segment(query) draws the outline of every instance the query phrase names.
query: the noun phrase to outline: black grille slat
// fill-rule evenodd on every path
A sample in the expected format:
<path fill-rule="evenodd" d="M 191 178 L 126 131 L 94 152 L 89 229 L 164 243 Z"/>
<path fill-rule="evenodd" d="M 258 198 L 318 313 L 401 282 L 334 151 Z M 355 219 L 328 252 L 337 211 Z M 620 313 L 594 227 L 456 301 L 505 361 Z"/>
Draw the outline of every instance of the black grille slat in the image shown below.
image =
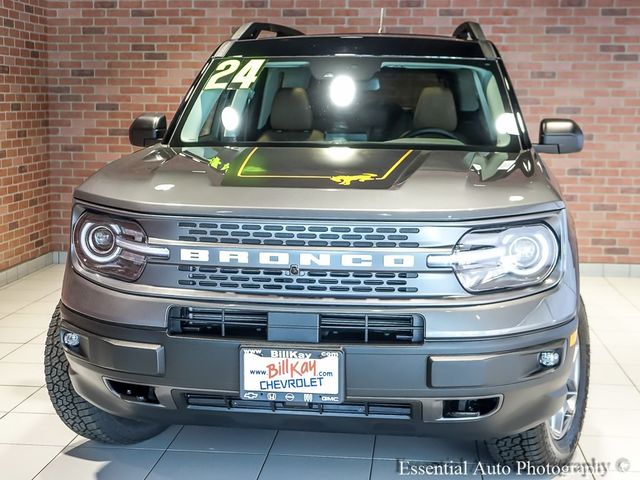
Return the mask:
<path fill-rule="evenodd" d="M 391 227 L 351 225 L 283 224 L 249 222 L 245 223 L 213 223 L 209 221 L 202 222 L 177 222 L 178 228 L 178 239 L 184 241 L 210 243 L 234 244 L 269 245 L 276 246 L 281 245 L 315 247 L 370 248 L 374 247 L 393 248 L 417 248 L 422 246 L 421 229 L 414 227 L 405 227 L 401 228 Z"/>
<path fill-rule="evenodd" d="M 289 274 L 288 270 L 225 267 L 186 265 L 174 266 L 180 274 L 176 281 L 177 286 L 209 291 L 240 292 L 248 289 L 257 292 L 264 291 L 265 293 L 281 289 L 284 284 L 296 284 L 296 288 L 286 289 L 293 294 L 305 293 L 311 295 L 318 292 L 335 292 L 335 294 L 361 296 L 367 293 L 410 293 L 418 292 L 412 281 L 418 278 L 417 274 L 405 272 L 373 272 L 351 271 L 314 270 L 304 271 L 296 276 Z"/>

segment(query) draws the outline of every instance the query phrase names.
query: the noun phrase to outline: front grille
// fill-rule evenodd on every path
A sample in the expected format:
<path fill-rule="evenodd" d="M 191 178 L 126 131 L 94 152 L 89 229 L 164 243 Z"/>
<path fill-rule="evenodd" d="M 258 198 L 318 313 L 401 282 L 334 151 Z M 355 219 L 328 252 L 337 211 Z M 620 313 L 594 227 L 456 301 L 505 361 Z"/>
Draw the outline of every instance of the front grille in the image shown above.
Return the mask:
<path fill-rule="evenodd" d="M 181 265 L 176 267 L 182 274 L 178 276 L 176 286 L 212 291 L 248 293 L 277 293 L 291 295 L 299 294 L 324 296 L 331 295 L 344 295 L 363 296 L 381 294 L 393 294 L 409 296 L 418 292 L 419 274 L 415 272 L 384 272 L 312 270 L 302 271 L 300 275 L 290 275 L 288 270 L 269 269 L 232 268 L 209 266 Z"/>
<path fill-rule="evenodd" d="M 412 415 L 412 404 L 392 403 L 354 403 L 332 404 L 306 403 L 294 404 L 282 402 L 258 401 L 248 401 L 230 397 L 190 393 L 186 393 L 183 398 L 187 406 L 216 411 L 242 411 L 280 413 L 314 415 L 381 418 L 410 419 Z"/>
<path fill-rule="evenodd" d="M 319 313 L 320 342 L 333 344 L 364 343 L 387 344 L 407 344 L 424 343 L 424 319 L 421 315 L 401 314 L 347 314 Z M 266 341 L 268 337 L 268 312 L 264 311 L 186 307 L 175 306 L 169 309 L 169 334 L 218 338 L 228 338 Z"/>
<path fill-rule="evenodd" d="M 237 222 L 231 223 L 215 222 L 179 221 L 178 226 L 178 241 L 255 245 L 311 247 L 368 248 L 416 248 L 425 246 L 423 240 L 425 235 L 421 227 L 398 227 L 371 225 L 365 226 L 307 224 L 249 223 Z"/>

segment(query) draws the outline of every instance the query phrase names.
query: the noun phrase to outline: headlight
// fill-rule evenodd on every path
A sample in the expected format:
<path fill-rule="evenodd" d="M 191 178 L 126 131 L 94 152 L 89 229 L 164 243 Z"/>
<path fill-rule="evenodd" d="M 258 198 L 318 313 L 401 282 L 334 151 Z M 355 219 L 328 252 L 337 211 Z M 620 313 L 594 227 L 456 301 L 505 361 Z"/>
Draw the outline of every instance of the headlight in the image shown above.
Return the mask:
<path fill-rule="evenodd" d="M 451 267 L 464 288 L 471 292 L 480 292 L 492 290 L 524 287 L 542 283 L 554 269 L 559 255 L 558 241 L 549 227 L 543 224 L 536 224 L 497 229 L 472 231 L 464 235 L 457 244 L 452 255 L 443 256 L 431 255 L 427 263 L 432 267 Z"/>
<path fill-rule="evenodd" d="M 152 247 L 146 243 L 146 235 L 141 226 L 132 221 L 91 213 L 84 213 L 78 220 L 74 227 L 73 238 L 74 251 L 77 258 L 87 270 L 127 281 L 136 281 L 142 273 L 149 257 L 155 257 L 168 258 L 169 254 L 168 248 Z"/>

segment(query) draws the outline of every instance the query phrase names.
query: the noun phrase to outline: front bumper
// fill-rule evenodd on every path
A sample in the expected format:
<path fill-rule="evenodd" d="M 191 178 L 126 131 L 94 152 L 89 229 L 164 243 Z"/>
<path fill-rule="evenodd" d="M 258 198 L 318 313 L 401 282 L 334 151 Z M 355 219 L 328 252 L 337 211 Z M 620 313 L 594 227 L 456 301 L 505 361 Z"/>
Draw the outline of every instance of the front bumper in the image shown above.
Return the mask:
<path fill-rule="evenodd" d="M 486 438 L 519 432 L 539 424 L 560 408 L 564 399 L 572 348 L 567 341 L 578 325 L 575 318 L 558 326 L 532 333 L 481 339 L 449 340 L 428 340 L 423 344 L 406 346 L 359 344 L 333 346 L 343 350 L 345 355 L 345 403 L 353 408 L 323 411 L 312 405 L 289 406 L 285 404 L 263 409 L 239 399 L 239 347 L 244 343 L 238 340 L 169 336 L 165 328 L 131 327 L 109 323 L 78 313 L 62 305 L 62 329 L 80 334 L 81 346 L 74 352 L 67 350 L 72 382 L 77 392 L 88 401 L 115 415 L 162 423 L 237 425 L 273 428 L 328 430 L 444 436 L 464 436 L 468 438 Z M 448 400 L 497 398 L 496 407 L 476 418 L 445 418 L 443 413 Z M 153 391 L 154 403 L 123 397 L 113 389 L 113 381 L 125 384 L 150 386 Z M 562 363 L 553 369 L 540 369 L 537 362 L 538 352 L 553 348 L 561 353 Z M 301 348 L 301 344 L 275 344 L 271 342 L 263 345 Z M 383 410 L 389 414 L 379 414 L 383 405 L 399 408 Z M 308 348 L 314 348 L 314 344 L 303 344 Z"/>

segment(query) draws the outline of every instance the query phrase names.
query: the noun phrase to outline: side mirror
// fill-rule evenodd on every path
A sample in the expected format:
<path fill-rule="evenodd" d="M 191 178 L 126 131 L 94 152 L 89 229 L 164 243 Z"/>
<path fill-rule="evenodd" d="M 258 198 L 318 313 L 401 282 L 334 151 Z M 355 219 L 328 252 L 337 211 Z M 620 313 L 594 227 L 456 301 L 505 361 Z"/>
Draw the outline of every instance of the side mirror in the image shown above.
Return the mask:
<path fill-rule="evenodd" d="M 152 114 L 146 113 L 137 117 L 132 123 L 129 129 L 129 140 L 132 145 L 142 147 L 146 147 L 154 144 L 161 140 L 166 133 L 167 123 L 165 115 L 161 114 Z"/>
<path fill-rule="evenodd" d="M 535 149 L 539 152 L 543 153 L 558 154 L 572 153 L 581 151 L 583 147 L 583 133 L 579 126 L 572 119 L 543 119 L 540 125 L 539 144 L 535 145 Z"/>

